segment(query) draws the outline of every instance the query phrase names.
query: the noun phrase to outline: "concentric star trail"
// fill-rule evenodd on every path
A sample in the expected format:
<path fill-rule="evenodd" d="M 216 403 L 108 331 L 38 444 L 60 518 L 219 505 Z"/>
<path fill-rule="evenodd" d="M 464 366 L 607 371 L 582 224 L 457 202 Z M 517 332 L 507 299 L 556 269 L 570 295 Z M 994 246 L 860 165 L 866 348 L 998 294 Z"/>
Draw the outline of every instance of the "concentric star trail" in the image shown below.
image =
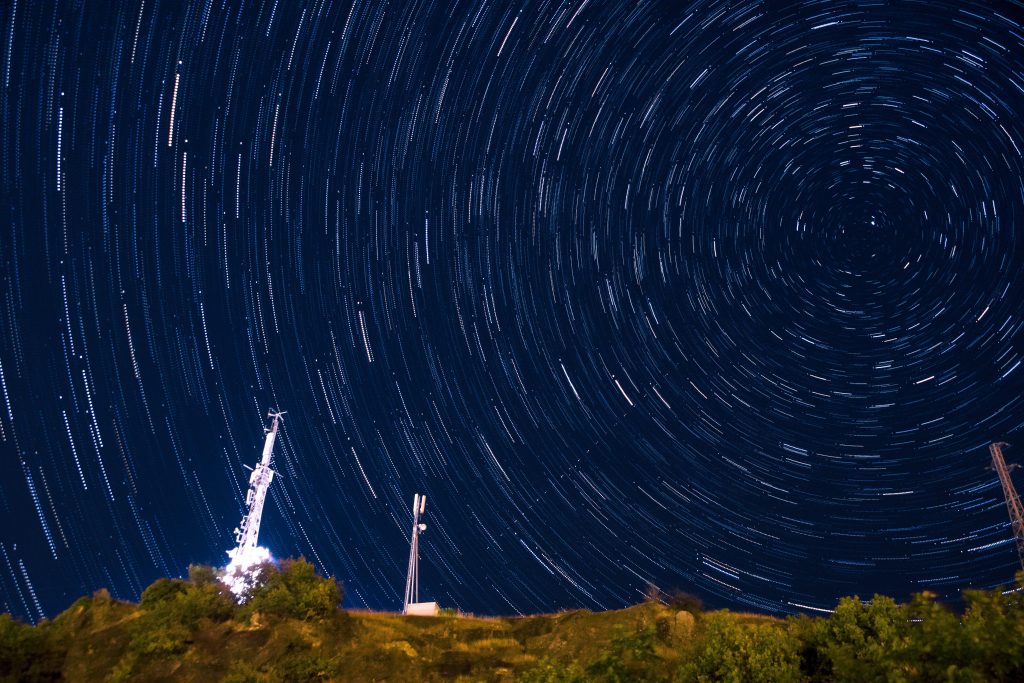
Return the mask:
<path fill-rule="evenodd" d="M 423 599 L 482 614 L 618 607 L 641 600 L 647 583 L 699 593 L 712 605 L 776 613 L 830 607 L 842 595 L 933 591 L 943 596 L 1011 581 L 1016 561 L 1002 494 L 984 448 L 993 440 L 1014 441 L 1024 422 L 1024 275 L 1024 6 L 1016 2 L 828 0 L 796 2 L 464 2 L 348 0 L 151 0 L 86 3 L 11 0 L 0 8 L 0 455 L 0 610 L 37 621 L 102 586 L 132 600 L 156 577 L 183 575 L 189 563 L 224 564 L 269 408 L 287 410 L 259 541 L 279 557 L 301 554 L 345 582 L 348 606 L 400 609 L 412 495 L 431 497 L 419 576 Z"/>

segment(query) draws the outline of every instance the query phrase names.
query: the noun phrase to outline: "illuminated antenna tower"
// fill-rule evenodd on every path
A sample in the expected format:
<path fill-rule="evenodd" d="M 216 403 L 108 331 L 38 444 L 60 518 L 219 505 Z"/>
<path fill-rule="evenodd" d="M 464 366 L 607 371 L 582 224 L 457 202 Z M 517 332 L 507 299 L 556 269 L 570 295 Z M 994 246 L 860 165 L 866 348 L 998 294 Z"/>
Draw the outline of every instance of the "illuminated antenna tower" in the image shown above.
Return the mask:
<path fill-rule="evenodd" d="M 426 524 L 419 522 L 425 510 L 426 496 L 416 493 L 414 497 L 412 509 L 413 515 L 413 523 L 403 609 L 403 614 L 422 615 L 435 615 L 439 612 L 437 602 L 419 602 L 419 581 L 418 564 L 419 556 L 418 545 L 420 533 L 426 529 Z"/>
<path fill-rule="evenodd" d="M 275 473 L 270 467 L 274 443 L 276 438 L 279 422 L 285 412 L 270 412 L 267 416 L 274 419 L 269 429 L 265 429 L 266 437 L 261 459 L 252 470 L 249 481 L 249 487 L 246 499 L 247 512 L 243 517 L 239 527 L 234 530 L 237 546 L 227 553 L 234 560 L 240 560 L 251 555 L 257 547 L 262 513 L 268 489 Z"/>
<path fill-rule="evenodd" d="M 1002 454 L 1002 446 L 1009 445 L 1000 441 L 990 444 L 989 448 L 992 458 L 992 467 L 999 475 L 1011 522 L 1011 526 L 1022 568 L 1024 570 L 1024 508 L 1010 478 L 1010 470 L 1020 466 L 1016 464 L 1007 465 Z"/>

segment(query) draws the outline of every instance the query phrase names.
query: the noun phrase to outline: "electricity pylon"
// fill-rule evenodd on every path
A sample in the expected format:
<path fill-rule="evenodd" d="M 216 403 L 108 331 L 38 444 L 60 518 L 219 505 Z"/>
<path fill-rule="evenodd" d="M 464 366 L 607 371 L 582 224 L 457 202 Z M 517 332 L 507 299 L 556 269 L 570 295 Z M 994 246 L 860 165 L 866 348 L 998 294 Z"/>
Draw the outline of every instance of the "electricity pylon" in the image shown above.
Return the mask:
<path fill-rule="evenodd" d="M 1003 457 L 1001 447 L 1008 444 L 1001 442 L 990 443 L 989 449 L 992 457 L 992 467 L 999 475 L 1011 522 L 1011 526 L 1022 568 L 1024 570 L 1024 508 L 1010 478 L 1010 470 L 1020 466 L 1016 464 L 1007 465 Z"/>

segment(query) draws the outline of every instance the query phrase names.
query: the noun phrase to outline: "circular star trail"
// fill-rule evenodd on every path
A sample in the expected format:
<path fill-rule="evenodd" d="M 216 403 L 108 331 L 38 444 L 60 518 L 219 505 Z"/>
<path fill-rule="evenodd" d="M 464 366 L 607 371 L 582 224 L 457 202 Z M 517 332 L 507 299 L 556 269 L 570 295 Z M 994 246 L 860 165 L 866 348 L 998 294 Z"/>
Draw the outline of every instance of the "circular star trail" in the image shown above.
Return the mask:
<path fill-rule="evenodd" d="M 525 2 L 199 0 L 90 3 L 11 1 L 2 8 L 0 302 L 0 608 L 33 621 L 102 586 L 130 600 L 158 576 L 181 576 L 189 563 L 223 565 L 243 508 L 248 466 L 258 459 L 267 408 L 287 410 L 260 541 L 280 557 L 302 554 L 346 583 L 346 606 L 395 610 L 401 602 L 413 493 L 428 496 L 420 596 L 480 614 L 616 607 L 639 601 L 648 583 L 698 593 L 713 605 L 773 612 L 828 608 L 842 595 L 934 591 L 943 596 L 1011 580 L 1017 559 L 997 477 L 986 468 L 990 440 L 1014 441 L 1022 426 L 1024 250 L 1016 225 L 1024 216 L 1024 10 L 1014 2 Z"/>

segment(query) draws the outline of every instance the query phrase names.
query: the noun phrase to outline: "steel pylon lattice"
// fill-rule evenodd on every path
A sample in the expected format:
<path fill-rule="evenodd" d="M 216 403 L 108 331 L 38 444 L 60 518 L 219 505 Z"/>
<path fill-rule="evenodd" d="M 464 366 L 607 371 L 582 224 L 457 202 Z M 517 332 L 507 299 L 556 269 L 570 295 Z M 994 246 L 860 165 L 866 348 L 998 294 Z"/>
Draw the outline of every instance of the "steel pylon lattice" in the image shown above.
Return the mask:
<path fill-rule="evenodd" d="M 1002 455 L 1002 446 L 1009 445 L 1002 442 L 994 442 L 988 447 L 992 457 L 992 467 L 999 475 L 1011 523 L 1011 527 L 1022 569 L 1024 569 L 1024 507 L 1010 477 L 1010 470 L 1020 466 L 1015 464 L 1007 465 Z"/>

